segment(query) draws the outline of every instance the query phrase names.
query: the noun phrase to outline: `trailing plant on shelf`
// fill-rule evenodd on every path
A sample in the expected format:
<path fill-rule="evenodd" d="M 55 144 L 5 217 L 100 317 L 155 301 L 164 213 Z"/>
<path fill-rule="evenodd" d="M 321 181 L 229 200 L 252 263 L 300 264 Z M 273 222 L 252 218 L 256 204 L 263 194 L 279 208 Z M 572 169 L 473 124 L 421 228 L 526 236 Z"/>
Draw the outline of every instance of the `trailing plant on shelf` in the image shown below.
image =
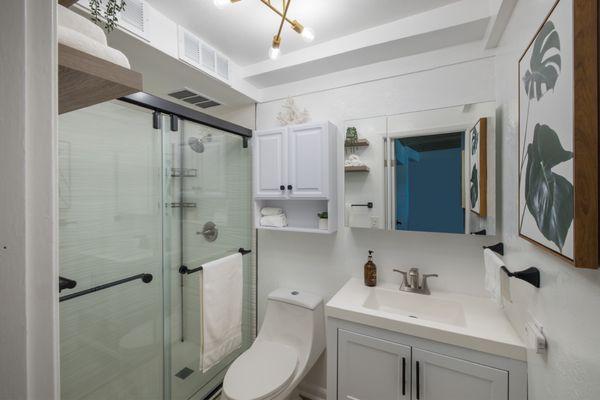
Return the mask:
<path fill-rule="evenodd" d="M 320 219 L 328 219 L 328 212 L 321 212 L 317 214 Z"/>
<path fill-rule="evenodd" d="M 104 27 L 108 33 L 116 28 L 118 20 L 119 13 L 125 10 L 126 2 L 125 0 L 89 0 L 89 4 L 91 15 L 91 20 L 97 24 L 104 20 Z M 104 11 L 102 11 L 103 5 L 104 7 Z"/>

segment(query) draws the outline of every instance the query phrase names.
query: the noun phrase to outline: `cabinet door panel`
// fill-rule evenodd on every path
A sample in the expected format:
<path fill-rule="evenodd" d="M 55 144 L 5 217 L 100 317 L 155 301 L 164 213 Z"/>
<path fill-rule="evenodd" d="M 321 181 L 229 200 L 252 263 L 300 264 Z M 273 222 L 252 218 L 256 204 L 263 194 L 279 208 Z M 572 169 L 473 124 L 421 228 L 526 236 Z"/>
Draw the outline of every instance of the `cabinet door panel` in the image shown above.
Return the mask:
<path fill-rule="evenodd" d="M 289 128 L 288 134 L 289 138 L 289 183 L 292 188 L 288 193 L 290 197 L 301 198 L 327 198 L 329 191 L 329 150 L 328 127 L 324 124 L 312 124 L 310 125 L 294 126 Z"/>
<path fill-rule="evenodd" d="M 358 334 L 343 330 L 338 330 L 338 400 L 410 400 L 410 378 L 411 351 L 410 347 L 380 339 Z"/>
<path fill-rule="evenodd" d="M 508 372 L 463 360 L 413 348 L 413 384 L 412 391 L 414 400 L 508 400 Z"/>
<path fill-rule="evenodd" d="M 255 198 L 284 198 L 286 191 L 281 189 L 281 186 L 287 186 L 287 147 L 286 128 L 260 132 L 256 132 L 253 140 L 254 160 L 254 175 Z"/>

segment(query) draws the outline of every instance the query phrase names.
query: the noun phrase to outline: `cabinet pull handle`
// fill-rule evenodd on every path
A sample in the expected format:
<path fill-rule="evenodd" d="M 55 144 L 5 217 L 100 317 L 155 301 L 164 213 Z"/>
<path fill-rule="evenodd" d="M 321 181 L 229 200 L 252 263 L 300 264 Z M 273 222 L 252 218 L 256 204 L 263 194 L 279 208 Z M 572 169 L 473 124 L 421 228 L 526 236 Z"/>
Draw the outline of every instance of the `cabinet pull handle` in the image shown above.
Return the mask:
<path fill-rule="evenodd" d="M 405 396 L 406 394 L 406 359 L 404 356 L 402 359 L 402 395 Z"/>
<path fill-rule="evenodd" d="M 292 185 L 288 185 L 287 188 L 288 190 L 292 190 L 293 188 L 293 186 Z"/>
<path fill-rule="evenodd" d="M 285 190 L 285 186 L 284 185 L 280 185 L 280 190 L 283 191 Z"/>
<path fill-rule="evenodd" d="M 416 361 L 416 400 L 419 400 L 420 398 L 420 365 L 419 361 Z"/>

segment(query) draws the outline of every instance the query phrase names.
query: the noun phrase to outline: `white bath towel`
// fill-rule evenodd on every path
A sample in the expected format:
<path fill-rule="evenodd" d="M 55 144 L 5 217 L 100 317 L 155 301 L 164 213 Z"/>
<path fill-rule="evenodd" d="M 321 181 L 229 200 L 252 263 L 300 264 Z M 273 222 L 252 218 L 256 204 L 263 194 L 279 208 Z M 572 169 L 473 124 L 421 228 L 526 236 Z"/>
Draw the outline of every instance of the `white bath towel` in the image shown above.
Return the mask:
<path fill-rule="evenodd" d="M 262 226 L 271 227 L 279 227 L 279 228 L 288 226 L 287 225 L 287 218 L 285 214 L 280 214 L 276 215 L 272 215 L 266 216 L 261 217 L 260 221 L 260 225 Z"/>
<path fill-rule="evenodd" d="M 202 285 L 203 339 L 203 348 L 201 356 L 201 369 L 205 372 L 215 365 L 225 357 L 242 345 L 242 307 L 243 285 L 243 261 L 240 252 L 208 263 L 203 265 L 203 273 L 198 275 Z"/>
<path fill-rule="evenodd" d="M 72 29 L 62 26 L 58 26 L 57 29 L 58 43 L 68 46 L 121 66 L 129 69 L 130 65 L 126 56 L 120 51 L 102 44 Z"/>
<path fill-rule="evenodd" d="M 261 210 L 261 215 L 264 216 L 269 216 L 283 214 L 283 210 L 282 208 L 274 207 L 263 207 Z"/>
<path fill-rule="evenodd" d="M 108 46 L 106 36 L 103 30 L 98 26 L 86 18 L 61 5 L 58 5 L 57 10 L 57 22 L 58 26 L 62 26 L 76 31 L 97 42 L 105 46 Z"/>
<path fill-rule="evenodd" d="M 490 294 L 491 299 L 500 306 L 502 305 L 501 294 L 500 269 L 504 264 L 503 260 L 493 251 L 489 249 L 484 249 L 485 278 L 485 282 L 484 282 L 486 291 Z"/>

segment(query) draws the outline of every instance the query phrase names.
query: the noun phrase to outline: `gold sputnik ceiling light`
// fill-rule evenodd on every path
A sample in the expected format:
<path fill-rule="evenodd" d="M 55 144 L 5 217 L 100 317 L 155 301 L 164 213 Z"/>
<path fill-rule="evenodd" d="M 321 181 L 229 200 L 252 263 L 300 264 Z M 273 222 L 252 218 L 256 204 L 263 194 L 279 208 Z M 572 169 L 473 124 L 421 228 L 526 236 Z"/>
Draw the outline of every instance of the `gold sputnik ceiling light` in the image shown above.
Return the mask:
<path fill-rule="evenodd" d="M 277 32 L 273 39 L 271 48 L 269 50 L 269 57 L 274 60 L 278 58 L 280 54 L 281 36 L 282 30 L 285 23 L 289 23 L 294 31 L 301 35 L 306 42 L 312 42 L 314 39 L 314 32 L 309 28 L 304 26 L 296 20 L 291 20 L 288 16 L 288 12 L 291 0 L 281 0 L 282 10 L 278 9 L 272 2 L 271 0 L 259 0 L 272 11 L 279 15 L 282 18 Z M 217 8 L 222 9 L 241 0 L 212 0 Z"/>

